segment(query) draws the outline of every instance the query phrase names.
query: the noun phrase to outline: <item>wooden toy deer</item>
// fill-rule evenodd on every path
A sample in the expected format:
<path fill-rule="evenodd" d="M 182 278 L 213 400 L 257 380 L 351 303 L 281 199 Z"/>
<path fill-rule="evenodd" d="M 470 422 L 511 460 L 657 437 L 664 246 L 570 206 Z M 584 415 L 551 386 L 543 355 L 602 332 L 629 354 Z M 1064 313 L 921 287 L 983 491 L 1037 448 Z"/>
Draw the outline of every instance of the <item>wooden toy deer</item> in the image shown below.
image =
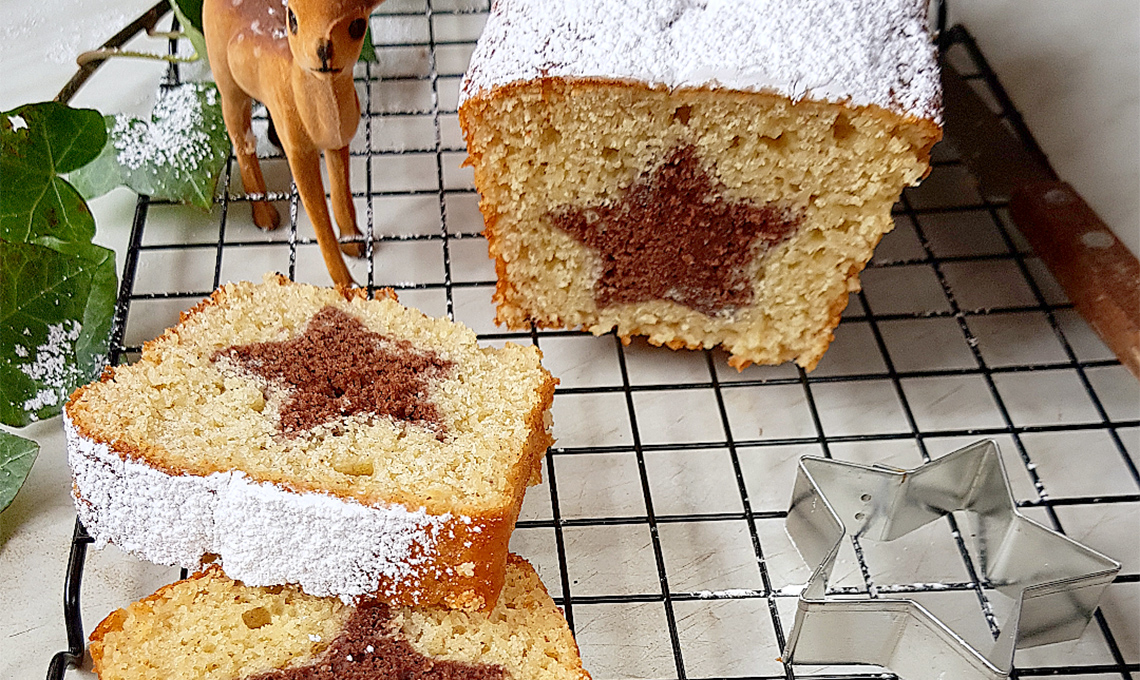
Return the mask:
<path fill-rule="evenodd" d="M 360 236 L 349 181 L 349 143 L 358 127 L 360 108 L 353 81 L 353 65 L 358 60 L 371 11 L 383 0 L 204 0 L 203 22 L 209 60 L 220 94 L 224 118 L 247 193 L 265 195 L 266 189 L 251 128 L 251 99 L 257 99 L 266 106 L 286 156 L 302 202 L 313 225 L 324 261 L 335 284 L 352 285 L 352 279 L 340 251 L 356 257 L 364 254 L 364 244 L 358 241 L 339 245 L 331 223 L 320 171 L 320 155 L 324 152 L 334 216 L 342 236 Z M 252 202 L 254 223 L 266 230 L 277 227 L 280 219 L 276 208 L 266 200 Z"/>

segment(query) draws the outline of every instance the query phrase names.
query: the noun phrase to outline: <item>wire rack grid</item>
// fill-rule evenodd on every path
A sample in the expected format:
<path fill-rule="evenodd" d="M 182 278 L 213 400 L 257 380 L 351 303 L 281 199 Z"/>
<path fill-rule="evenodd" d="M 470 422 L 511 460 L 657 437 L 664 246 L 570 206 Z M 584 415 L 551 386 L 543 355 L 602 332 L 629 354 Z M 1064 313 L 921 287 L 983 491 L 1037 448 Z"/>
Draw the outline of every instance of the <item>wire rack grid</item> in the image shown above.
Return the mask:
<path fill-rule="evenodd" d="M 1090 331 L 1008 220 L 1004 199 L 983 196 L 952 148 L 939 144 L 929 179 L 906 192 L 894 210 L 896 228 L 879 246 L 820 366 L 809 374 L 790 365 L 731 371 L 721 351 L 679 352 L 568 331 L 503 332 L 493 324 L 494 271 L 489 261 L 456 114 L 459 81 L 485 18 L 486 2 L 388 0 L 371 20 L 379 63 L 359 65 L 356 78 L 364 116 L 352 150 L 353 190 L 368 241 L 366 257 L 350 264 L 358 282 L 396 289 L 404 303 L 465 322 L 487 343 L 533 343 L 543 350 L 547 367 L 562 380 L 554 402 L 556 444 L 545 460 L 545 482 L 529 491 L 511 548 L 533 561 L 577 636 L 586 666 L 597 678 L 893 678 L 881 668 L 791 666 L 780 658 L 800 587 L 810 573 L 782 529 L 796 463 L 804 453 L 910 469 L 982 437 L 998 440 L 1023 512 L 1125 562 L 1088 631 L 1078 642 L 1018 652 L 1015 677 L 1126 678 L 1140 675 L 1140 551 L 1138 547 L 1140 423 L 1136 382 Z M 112 363 L 131 361 L 148 340 L 221 283 L 279 270 L 296 280 L 329 283 L 294 188 L 270 196 L 288 205 L 289 224 L 276 232 L 260 232 L 253 225 L 231 161 L 215 210 L 208 215 L 140 196 L 127 253 L 113 333 Z M 953 515 L 893 544 L 853 543 L 845 547 L 831 589 L 840 595 L 916 598 L 979 646 L 994 637 L 1010 603 L 979 578 L 975 558 Z M 1034 150 L 1032 139 L 969 35 L 959 28 L 943 33 L 946 63 L 962 73 Z M 83 655 L 83 618 L 79 598 L 89 538 L 77 522 L 65 592 L 65 618 L 70 648 L 54 658 L 47 677 L 60 679 Z M 284 159 L 268 147 L 262 148 L 269 187 L 290 187 Z"/>

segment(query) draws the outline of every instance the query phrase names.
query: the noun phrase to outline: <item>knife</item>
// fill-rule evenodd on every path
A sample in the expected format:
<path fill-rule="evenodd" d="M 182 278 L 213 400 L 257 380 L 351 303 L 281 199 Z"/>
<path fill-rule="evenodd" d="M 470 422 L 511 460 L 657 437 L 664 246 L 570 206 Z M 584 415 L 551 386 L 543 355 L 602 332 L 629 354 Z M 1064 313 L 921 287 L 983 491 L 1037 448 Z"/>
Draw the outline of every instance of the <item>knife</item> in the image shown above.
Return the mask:
<path fill-rule="evenodd" d="M 975 177 L 984 196 L 1008 199 L 1012 220 L 1064 289 L 1075 308 L 1134 376 L 1140 379 L 1140 263 L 1069 183 L 1061 181 L 1045 160 L 1032 154 L 948 61 L 943 48 L 942 67 L 944 131 Z"/>

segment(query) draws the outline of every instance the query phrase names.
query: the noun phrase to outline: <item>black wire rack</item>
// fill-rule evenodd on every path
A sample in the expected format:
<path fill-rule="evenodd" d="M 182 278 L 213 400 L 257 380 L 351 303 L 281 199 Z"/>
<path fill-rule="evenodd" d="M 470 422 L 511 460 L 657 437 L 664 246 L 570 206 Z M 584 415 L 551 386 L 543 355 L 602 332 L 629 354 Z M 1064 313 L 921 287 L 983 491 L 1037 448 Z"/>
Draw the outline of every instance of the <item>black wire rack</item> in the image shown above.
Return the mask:
<path fill-rule="evenodd" d="M 1137 547 L 1139 423 L 1133 379 L 1094 337 L 1011 224 L 1003 201 L 983 196 L 953 149 L 940 144 L 926 183 L 906 191 L 894 209 L 896 228 L 881 244 L 847 310 L 828 355 L 813 374 L 790 366 L 729 370 L 721 351 L 676 352 L 568 331 L 501 332 L 489 322 L 493 278 L 471 181 L 459 167 L 465 153 L 456 118 L 458 84 L 488 8 L 486 1 L 388 0 L 372 18 L 379 63 L 357 65 L 363 119 L 352 149 L 354 194 L 368 251 L 352 272 L 368 288 L 391 287 L 409 304 L 468 323 L 483 341 L 532 343 L 543 349 L 549 369 L 564 379 L 555 397 L 555 444 L 545 460 L 545 483 L 530 490 L 511 547 L 534 562 L 577 635 L 587 669 L 597 678 L 894 678 L 882 669 L 795 667 L 779 659 L 801 584 L 809 574 L 782 531 L 796 460 L 805 453 L 912 468 L 980 437 L 999 440 L 1023 512 L 1126 562 L 1081 642 L 1018 653 L 1014 677 L 1132 678 L 1140 674 Z M 214 211 L 207 217 L 142 195 L 137 204 L 113 327 L 111 363 L 131 361 L 147 340 L 225 280 L 261 277 L 266 261 L 291 278 L 323 283 L 324 270 L 294 189 L 270 195 L 288 206 L 289 223 L 274 233 L 254 228 L 230 162 Z M 846 558 L 850 573 L 832 585 L 836 593 L 917 599 L 985 637 L 996 634 L 1003 604 L 978 572 L 953 515 L 921 535 L 908 549 L 938 564 L 926 575 L 921 560 L 895 565 L 881 546 L 853 544 Z M 970 35 L 959 26 L 941 33 L 944 64 L 959 71 L 1036 154 L 1039 150 Z M 47 678 L 58 679 L 83 662 L 85 642 L 79 598 L 89 537 L 77 521 L 65 587 L 64 617 L 70 649 L 54 655 Z M 283 159 L 269 151 L 265 163 L 271 187 L 289 187 Z"/>

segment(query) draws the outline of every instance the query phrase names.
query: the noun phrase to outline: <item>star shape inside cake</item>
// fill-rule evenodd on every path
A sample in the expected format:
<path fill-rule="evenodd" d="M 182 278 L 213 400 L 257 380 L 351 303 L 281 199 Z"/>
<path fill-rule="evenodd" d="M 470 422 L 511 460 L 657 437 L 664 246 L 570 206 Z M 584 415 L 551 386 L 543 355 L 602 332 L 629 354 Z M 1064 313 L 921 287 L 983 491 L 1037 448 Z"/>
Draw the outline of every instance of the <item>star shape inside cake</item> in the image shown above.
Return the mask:
<path fill-rule="evenodd" d="M 702 165 L 693 145 L 677 147 L 659 167 L 639 178 L 619 199 L 599 206 L 565 208 L 552 213 L 552 223 L 595 251 L 602 260 L 602 270 L 593 290 L 598 307 L 660 299 L 670 300 L 710 316 L 748 305 L 754 296 L 748 269 L 755 256 L 787 237 L 801 221 L 782 207 L 725 199 L 724 189 Z"/>
<path fill-rule="evenodd" d="M 384 416 L 434 429 L 441 437 L 445 430 L 438 408 L 430 398 L 429 382 L 450 375 L 453 364 L 432 351 L 415 348 L 410 342 L 391 338 L 369 329 L 357 318 L 336 307 L 326 306 L 313 316 L 300 334 L 287 340 L 230 346 L 215 353 L 213 359 L 260 377 L 268 384 L 270 390 L 283 390 L 285 397 L 279 409 L 279 427 L 286 436 L 295 437 L 320 425 L 359 415 Z"/>
<path fill-rule="evenodd" d="M 1078 639 L 1092 617 L 1101 593 L 1120 571 L 1121 564 L 1027 518 L 1018 511 L 996 443 L 982 440 L 910 471 L 811 457 L 802 457 L 786 522 L 787 533 L 813 571 L 799 598 L 795 621 L 784 651 L 784 660 L 801 664 L 873 664 L 889 668 L 906 680 L 999 680 L 1011 673 L 1015 649 Z M 848 532 L 863 539 L 892 541 L 952 512 L 963 511 L 973 540 L 972 555 L 983 582 L 1014 601 L 993 645 L 979 650 L 947 623 L 913 600 L 834 597 L 826 589 L 842 542 Z"/>

